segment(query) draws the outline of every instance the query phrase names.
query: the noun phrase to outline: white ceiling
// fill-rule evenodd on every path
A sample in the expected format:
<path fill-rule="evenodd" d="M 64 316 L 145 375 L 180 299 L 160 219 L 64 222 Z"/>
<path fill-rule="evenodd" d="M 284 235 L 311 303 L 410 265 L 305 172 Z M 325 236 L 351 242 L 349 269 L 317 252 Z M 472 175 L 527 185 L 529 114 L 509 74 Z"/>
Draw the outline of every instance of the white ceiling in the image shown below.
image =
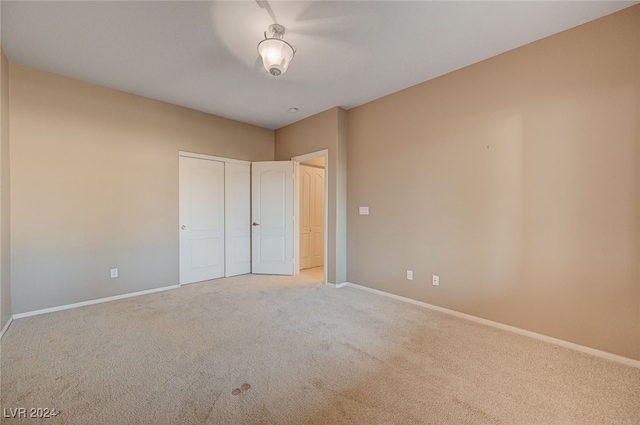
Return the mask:
<path fill-rule="evenodd" d="M 1 42 L 7 56 L 11 61 L 93 83 L 272 129 L 278 128 L 335 106 L 348 109 L 630 6 L 640 2 L 610 1 L 520 1 L 512 2 L 482 1 L 462 2 L 409 1 L 307 1 L 287 2 L 271 0 L 264 9 L 254 0 L 225 2 L 153 1 L 77 1 L 67 2 L 1 1 Z M 273 18 L 287 28 L 286 40 L 298 49 L 287 73 L 279 77 L 270 76 L 257 61 L 256 47 Z M 296 115 L 287 111 L 291 107 L 300 108 Z"/>

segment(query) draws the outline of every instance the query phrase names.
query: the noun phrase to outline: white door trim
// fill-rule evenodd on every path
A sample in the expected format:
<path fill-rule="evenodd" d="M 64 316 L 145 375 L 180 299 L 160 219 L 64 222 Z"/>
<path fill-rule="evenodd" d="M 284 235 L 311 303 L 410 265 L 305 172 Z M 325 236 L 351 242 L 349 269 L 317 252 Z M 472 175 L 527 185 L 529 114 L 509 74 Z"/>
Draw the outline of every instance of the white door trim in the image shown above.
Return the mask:
<path fill-rule="evenodd" d="M 324 195 L 324 282 L 325 286 L 328 281 L 328 264 L 329 260 L 328 251 L 328 238 L 329 224 L 328 226 L 329 212 L 328 202 L 329 196 L 329 150 L 325 149 L 319 151 L 297 156 L 291 158 L 294 163 L 295 180 L 294 196 L 296 196 L 294 206 L 294 213 L 296 225 L 294 229 L 294 243 L 295 255 L 294 274 L 300 274 L 300 268 L 299 256 L 300 248 L 300 241 L 299 214 L 300 214 L 299 207 L 300 202 L 298 198 L 300 189 L 299 184 L 299 163 L 305 161 L 322 157 L 324 158 L 324 164 L 325 175 L 324 184 L 325 188 Z"/>

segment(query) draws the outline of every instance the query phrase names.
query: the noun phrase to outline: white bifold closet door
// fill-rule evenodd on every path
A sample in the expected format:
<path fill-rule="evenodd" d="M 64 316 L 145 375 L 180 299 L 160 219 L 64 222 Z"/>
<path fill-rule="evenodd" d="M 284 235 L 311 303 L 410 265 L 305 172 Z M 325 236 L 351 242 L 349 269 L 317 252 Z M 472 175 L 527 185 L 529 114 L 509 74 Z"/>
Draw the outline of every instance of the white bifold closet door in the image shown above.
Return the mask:
<path fill-rule="evenodd" d="M 181 156 L 179 160 L 180 196 L 179 194 L 180 235 L 179 239 L 180 285 L 224 277 L 234 276 L 251 272 L 250 177 L 250 164 Z"/>
<path fill-rule="evenodd" d="M 180 228 L 179 234 L 180 256 L 180 284 L 184 284 L 223 277 L 225 273 L 225 181 L 224 177 L 225 169 L 224 162 L 179 156 L 179 206 Z"/>
<path fill-rule="evenodd" d="M 226 268 L 225 277 L 251 273 L 251 246 L 250 173 L 250 165 L 227 162 L 225 166 L 225 223 L 226 239 L 225 260 Z"/>

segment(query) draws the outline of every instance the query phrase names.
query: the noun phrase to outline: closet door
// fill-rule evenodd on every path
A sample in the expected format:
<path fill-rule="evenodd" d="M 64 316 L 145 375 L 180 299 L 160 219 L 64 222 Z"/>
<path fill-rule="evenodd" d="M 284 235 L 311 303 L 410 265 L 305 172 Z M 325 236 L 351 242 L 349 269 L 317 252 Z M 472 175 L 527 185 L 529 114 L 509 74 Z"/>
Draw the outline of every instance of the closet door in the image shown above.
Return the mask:
<path fill-rule="evenodd" d="M 225 221 L 224 212 L 225 198 L 224 177 L 225 163 L 217 161 L 179 156 L 179 211 L 180 227 L 179 232 L 180 284 L 184 284 L 218 278 L 225 276 Z"/>
<path fill-rule="evenodd" d="M 225 246 L 226 260 L 226 277 L 251 273 L 251 232 L 250 199 L 250 165 L 227 162 L 225 166 L 225 226 L 226 242 Z"/>

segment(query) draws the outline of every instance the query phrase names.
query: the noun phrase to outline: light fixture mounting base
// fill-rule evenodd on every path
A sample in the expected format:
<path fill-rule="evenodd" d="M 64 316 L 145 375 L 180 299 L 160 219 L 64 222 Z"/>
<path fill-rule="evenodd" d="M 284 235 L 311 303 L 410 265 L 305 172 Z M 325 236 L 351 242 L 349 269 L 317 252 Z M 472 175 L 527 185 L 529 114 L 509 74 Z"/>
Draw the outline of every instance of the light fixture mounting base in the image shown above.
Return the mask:
<path fill-rule="evenodd" d="M 267 32 L 265 32 L 265 38 L 268 38 L 283 39 L 284 36 L 286 31 L 285 27 L 279 24 L 271 24 L 268 28 Z"/>

